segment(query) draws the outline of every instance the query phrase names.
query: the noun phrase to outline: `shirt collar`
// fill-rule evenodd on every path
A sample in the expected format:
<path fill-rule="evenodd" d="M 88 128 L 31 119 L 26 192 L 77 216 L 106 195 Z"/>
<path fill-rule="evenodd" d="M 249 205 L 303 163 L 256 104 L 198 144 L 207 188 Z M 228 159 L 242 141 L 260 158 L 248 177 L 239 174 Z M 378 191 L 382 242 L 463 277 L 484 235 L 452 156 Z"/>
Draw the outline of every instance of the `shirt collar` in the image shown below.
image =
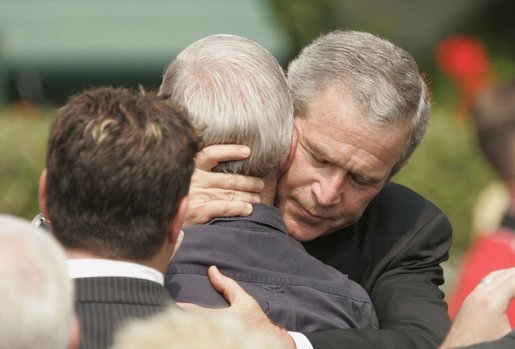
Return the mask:
<path fill-rule="evenodd" d="M 164 277 L 162 273 L 155 269 L 140 264 L 129 262 L 104 259 L 84 258 L 86 259 L 68 259 L 67 264 L 69 276 L 73 278 L 102 277 L 127 277 L 143 279 L 156 282 L 164 286 Z"/>
<path fill-rule="evenodd" d="M 215 224 L 218 222 L 234 222 L 238 221 L 243 222 L 252 222 L 269 226 L 270 227 L 281 232 L 286 235 L 288 235 L 286 226 L 282 217 L 281 213 L 279 209 L 273 206 L 266 204 L 258 203 L 253 204 L 253 209 L 252 214 L 246 217 L 220 217 L 212 219 L 208 224 Z"/>

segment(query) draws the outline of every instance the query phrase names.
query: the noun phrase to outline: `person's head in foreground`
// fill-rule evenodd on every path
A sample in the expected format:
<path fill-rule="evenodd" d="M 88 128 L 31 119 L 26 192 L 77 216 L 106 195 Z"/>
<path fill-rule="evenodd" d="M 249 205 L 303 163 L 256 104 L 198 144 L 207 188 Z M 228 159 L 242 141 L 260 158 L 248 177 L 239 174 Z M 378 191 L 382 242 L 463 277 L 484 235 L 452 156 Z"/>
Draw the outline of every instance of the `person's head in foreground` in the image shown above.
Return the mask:
<path fill-rule="evenodd" d="M 355 223 L 361 216 L 368 204 L 384 186 L 391 177 L 405 164 L 422 139 L 427 127 L 430 109 L 429 92 L 416 63 L 409 53 L 386 40 L 368 33 L 351 31 L 336 31 L 320 37 L 304 48 L 298 57 L 290 63 L 287 76 L 293 99 L 295 112 L 295 126 L 299 134 L 298 146 L 292 165 L 279 183 L 277 205 L 282 211 L 290 234 L 299 240 L 306 241 Z"/>
<path fill-rule="evenodd" d="M 187 196 L 194 164 L 194 157 L 198 149 L 198 138 L 184 112 L 174 107 L 167 101 L 150 93 L 142 93 L 120 88 L 101 87 L 85 91 L 72 97 L 65 106 L 60 109 L 50 129 L 46 167 L 40 179 L 40 204 L 44 216 L 50 219 L 55 236 L 65 247 L 69 256 L 74 256 L 134 261 L 149 265 L 163 271 L 175 249 L 187 203 Z"/>
<path fill-rule="evenodd" d="M 203 146 L 215 144 L 246 144 L 253 150 L 247 160 L 223 162 L 213 169 L 216 171 L 245 174 L 264 178 L 267 183 L 264 187 L 271 192 L 264 201 L 273 202 L 278 174 L 286 164 L 292 141 L 293 129 L 293 106 L 285 76 L 281 67 L 271 53 L 257 43 L 249 39 L 235 35 L 218 34 L 204 37 L 186 48 L 167 66 L 159 93 L 174 103 L 184 106 L 195 123 L 202 131 Z"/>
<path fill-rule="evenodd" d="M 184 312 L 175 308 L 171 308 L 166 311 L 150 319 L 136 321 L 129 323 L 116 334 L 114 344 L 111 349 L 203 349 L 207 348 L 226 349 L 281 349 L 285 348 L 281 342 L 272 335 L 262 332 L 247 325 L 243 320 L 238 317 L 227 314 L 223 315 L 214 315 Z"/>
<path fill-rule="evenodd" d="M 0 348 L 19 349 L 55 349 L 76 348 L 78 344 L 78 327 L 75 321 L 73 306 L 73 287 L 66 268 L 66 258 L 63 249 L 51 236 L 31 226 L 29 222 L 7 215 L 0 215 L 0 297 L 1 301 L 0 320 Z"/>

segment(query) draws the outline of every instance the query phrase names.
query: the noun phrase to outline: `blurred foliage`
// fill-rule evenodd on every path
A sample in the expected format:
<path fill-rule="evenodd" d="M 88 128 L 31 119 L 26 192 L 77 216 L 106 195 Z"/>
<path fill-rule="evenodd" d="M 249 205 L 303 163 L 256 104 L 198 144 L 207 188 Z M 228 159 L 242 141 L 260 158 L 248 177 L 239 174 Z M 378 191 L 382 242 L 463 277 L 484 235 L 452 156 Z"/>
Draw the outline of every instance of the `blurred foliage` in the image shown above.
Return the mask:
<path fill-rule="evenodd" d="M 44 167 L 44 162 L 46 150 L 46 141 L 50 119 L 47 113 L 34 109 L 13 109 L 0 112 L 0 212 L 7 213 L 28 219 L 32 219 L 35 214 L 39 212 L 37 200 L 39 175 Z"/>
<path fill-rule="evenodd" d="M 482 11 L 475 14 L 460 30 L 470 35 L 480 37 L 489 44 L 490 49 L 498 54 L 503 52 L 515 58 L 515 28 L 514 26 L 515 2 L 511 0 L 496 0 L 490 2 L 488 6 Z"/>
<path fill-rule="evenodd" d="M 425 71 L 432 75 L 437 71 L 433 55 L 433 48 L 445 38 L 453 34 L 472 35 L 486 42 L 490 52 L 496 55 L 503 54 L 510 56 L 512 61 L 515 56 L 515 28 L 513 24 L 513 13 L 515 13 L 515 2 L 511 0 L 478 0 L 471 2 L 464 0 L 450 2 L 445 0 L 434 0 L 430 2 L 423 0 L 306 0 L 302 1 L 280 0 L 267 0 L 280 26 L 289 37 L 292 44 L 290 53 L 285 55 L 291 59 L 298 54 L 303 47 L 321 34 L 338 29 L 348 29 L 366 31 L 385 37 L 409 51 Z"/>
<path fill-rule="evenodd" d="M 478 148 L 470 125 L 459 121 L 454 111 L 437 105 L 433 108 L 430 128 L 426 137 L 409 162 L 394 179 L 394 181 L 405 185 L 419 193 L 437 205 L 449 218 L 453 227 L 453 253 L 461 253 L 470 243 L 472 224 L 472 211 L 479 194 L 494 178 L 492 171 L 484 160 Z"/>
<path fill-rule="evenodd" d="M 313 39 L 326 32 L 330 29 L 334 29 L 334 22 L 338 22 L 331 15 L 335 13 L 332 9 L 332 2 L 327 0 L 307 0 L 301 1 L 279 0 L 268 0 L 279 24 L 285 31 L 289 37 L 291 42 L 291 52 L 287 54 L 287 58 L 285 65 L 295 57 L 302 48 Z"/>

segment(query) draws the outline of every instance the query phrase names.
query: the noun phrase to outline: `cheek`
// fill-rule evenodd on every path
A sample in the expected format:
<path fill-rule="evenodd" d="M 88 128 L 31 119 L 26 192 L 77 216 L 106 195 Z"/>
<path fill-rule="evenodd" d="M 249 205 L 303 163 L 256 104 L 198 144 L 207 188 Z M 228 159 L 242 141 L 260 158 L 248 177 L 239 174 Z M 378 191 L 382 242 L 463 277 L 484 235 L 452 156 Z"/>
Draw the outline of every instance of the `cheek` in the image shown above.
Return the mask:
<path fill-rule="evenodd" d="M 298 154 L 300 155 L 296 155 L 290 167 L 287 172 L 283 178 L 287 185 L 291 190 L 297 188 L 301 186 L 309 186 L 313 181 L 315 170 L 310 162 L 308 162 L 302 154 Z"/>
<path fill-rule="evenodd" d="M 378 191 L 376 190 L 365 191 L 363 190 L 358 190 L 355 188 L 347 188 L 343 197 L 343 206 L 347 208 L 347 215 L 355 217 L 361 215 L 366 208 L 370 202 L 376 195 Z"/>

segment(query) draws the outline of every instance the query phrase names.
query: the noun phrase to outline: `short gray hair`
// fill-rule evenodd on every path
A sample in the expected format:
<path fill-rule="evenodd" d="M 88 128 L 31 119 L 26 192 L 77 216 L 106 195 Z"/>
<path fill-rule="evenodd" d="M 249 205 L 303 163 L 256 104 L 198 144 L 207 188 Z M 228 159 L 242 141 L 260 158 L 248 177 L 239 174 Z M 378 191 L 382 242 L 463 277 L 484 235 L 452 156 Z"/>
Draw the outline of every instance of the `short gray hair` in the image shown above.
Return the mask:
<path fill-rule="evenodd" d="M 0 348 L 21 349 L 37 348 L 46 349 L 63 349 L 68 347 L 74 315 L 73 304 L 73 291 L 72 282 L 67 273 L 65 253 L 58 243 L 45 231 L 33 227 L 27 222 L 18 218 L 6 215 L 0 215 L 0 302 L 2 302 L 0 314 Z"/>
<path fill-rule="evenodd" d="M 293 105 L 284 73 L 277 61 L 267 50 L 254 41 L 235 35 L 220 35 L 207 36 L 187 47 L 166 68 L 159 94 L 167 96 L 169 100 L 186 108 L 195 123 L 201 131 L 203 146 L 215 144 L 246 144 L 252 149 L 251 157 L 244 161 L 233 161 L 220 164 L 215 170 L 263 177 L 277 170 L 285 160 L 288 154 L 293 130 Z"/>
<path fill-rule="evenodd" d="M 251 327 L 234 314 L 227 313 L 223 314 L 196 313 L 183 311 L 174 305 L 150 319 L 135 319 L 126 323 L 116 332 L 113 346 L 109 349 L 140 349 L 144 348 L 161 349 L 177 348 L 186 349 L 210 348 L 225 349 L 283 349 L 283 343 L 274 336 L 270 336 L 258 327 Z"/>
<path fill-rule="evenodd" d="M 314 40 L 309 46 L 304 48 L 298 57 L 290 63 L 287 76 L 294 102 L 296 116 L 306 115 L 311 102 L 330 87 L 336 86 L 351 94 L 357 104 L 356 106 L 370 122 L 387 127 L 393 127 L 407 121 L 410 123 L 410 129 L 403 153 L 399 161 L 392 170 L 391 177 L 405 164 L 421 141 L 426 132 L 429 121 L 430 97 L 427 86 L 413 57 L 407 52 L 389 41 L 369 33 L 353 31 L 335 31 Z"/>

